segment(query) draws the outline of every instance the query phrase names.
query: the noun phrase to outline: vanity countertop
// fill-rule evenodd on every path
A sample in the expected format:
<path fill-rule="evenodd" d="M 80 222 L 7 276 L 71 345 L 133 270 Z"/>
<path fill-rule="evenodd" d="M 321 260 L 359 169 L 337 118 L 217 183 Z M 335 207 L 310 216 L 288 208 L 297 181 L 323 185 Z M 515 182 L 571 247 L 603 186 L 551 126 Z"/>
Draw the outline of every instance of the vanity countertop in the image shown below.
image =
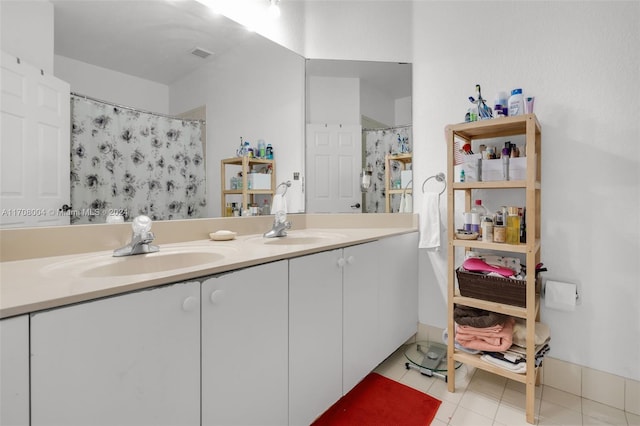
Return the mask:
<path fill-rule="evenodd" d="M 266 239 L 260 234 L 240 235 L 230 241 L 216 241 L 206 239 L 160 244 L 160 251 L 156 253 L 116 258 L 112 257 L 113 250 L 99 251 L 5 261 L 0 264 L 0 318 L 9 317 L 170 283 L 183 281 L 255 265 L 376 240 L 385 237 L 418 231 L 413 223 L 407 226 L 354 228 L 308 228 L 291 230 L 285 238 Z"/>

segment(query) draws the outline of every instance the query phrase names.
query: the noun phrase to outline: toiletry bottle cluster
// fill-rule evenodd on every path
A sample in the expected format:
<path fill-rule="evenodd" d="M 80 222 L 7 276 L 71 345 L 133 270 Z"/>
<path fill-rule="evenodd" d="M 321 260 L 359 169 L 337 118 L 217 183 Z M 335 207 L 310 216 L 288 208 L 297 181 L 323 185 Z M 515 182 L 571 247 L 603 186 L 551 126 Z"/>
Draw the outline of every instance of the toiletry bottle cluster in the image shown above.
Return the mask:
<path fill-rule="evenodd" d="M 251 216 L 266 215 L 270 215 L 271 213 L 269 201 L 265 199 L 262 206 L 260 206 L 256 203 L 251 204 L 247 210 L 241 211 L 240 203 L 233 202 L 226 204 L 225 216 L 228 217 Z"/>
<path fill-rule="evenodd" d="M 493 214 L 490 214 L 487 209 L 483 206 L 481 200 L 475 200 L 475 203 L 470 212 L 464 212 L 464 230 L 477 233 L 482 241 L 487 242 L 514 244 L 526 243 L 526 209 L 515 206 L 503 206 Z"/>
<path fill-rule="evenodd" d="M 520 148 L 515 144 L 507 140 L 502 148 L 491 145 L 482 144 L 478 146 L 480 157 L 475 159 L 475 169 L 471 180 L 479 182 L 485 180 L 496 180 L 500 179 L 505 180 L 511 180 L 515 178 L 510 173 L 510 159 L 519 158 L 524 154 L 525 147 Z M 494 164 L 485 162 L 485 160 L 501 160 L 502 166 L 502 171 L 501 175 L 497 176 Z M 468 180 L 467 172 L 463 168 L 460 172 L 459 177 L 459 182 L 464 182 Z M 465 144 L 466 150 L 464 148 L 460 151 L 465 155 L 475 153 L 471 149 L 469 144 Z M 520 178 L 516 172 L 516 180 Z M 514 167 L 518 167 L 517 163 Z"/>
<path fill-rule="evenodd" d="M 481 97 L 480 85 L 476 85 L 476 97 L 469 97 L 470 101 L 473 105 L 469 108 L 465 117 L 465 122 L 473 122 L 473 121 L 510 116 L 515 116 L 533 113 L 534 103 L 535 98 L 532 96 L 524 96 L 522 88 L 516 88 L 512 89 L 509 96 L 506 91 L 499 91 L 495 96 L 493 105 L 493 109 L 487 107 L 485 100 Z"/>
<path fill-rule="evenodd" d="M 269 142 L 267 145 L 263 139 L 259 139 L 256 147 L 252 147 L 250 142 L 240 137 L 240 147 L 236 151 L 236 155 L 239 157 L 247 156 L 250 158 L 255 158 L 273 160 L 274 158 L 274 151 L 272 146 Z"/>

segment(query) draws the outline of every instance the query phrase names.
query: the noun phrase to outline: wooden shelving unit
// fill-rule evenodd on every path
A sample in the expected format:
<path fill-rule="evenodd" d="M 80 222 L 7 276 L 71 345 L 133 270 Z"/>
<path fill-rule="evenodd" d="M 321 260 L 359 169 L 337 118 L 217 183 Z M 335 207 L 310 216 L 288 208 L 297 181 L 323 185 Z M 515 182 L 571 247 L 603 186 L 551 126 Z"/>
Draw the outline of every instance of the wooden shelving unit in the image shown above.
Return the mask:
<path fill-rule="evenodd" d="M 404 154 L 387 154 L 385 157 L 385 212 L 391 212 L 391 199 L 392 195 L 396 194 L 400 195 L 405 192 L 405 188 L 395 189 L 391 188 L 391 162 L 395 161 L 400 163 L 402 170 L 407 170 L 407 165 L 412 163 L 412 153 L 406 153 Z M 412 194 L 412 188 L 406 188 L 406 194 Z"/>
<path fill-rule="evenodd" d="M 249 158 L 247 155 L 242 157 L 234 157 L 221 160 L 221 215 L 225 217 L 225 213 L 227 196 L 232 195 L 241 195 L 242 200 L 241 205 L 242 210 L 246 210 L 253 201 L 255 195 L 268 195 L 273 196 L 275 192 L 276 182 L 275 160 L 270 160 L 254 158 Z M 270 175 L 270 189 L 248 189 L 248 176 L 253 167 L 262 165 L 271 166 L 272 172 Z M 242 172 L 242 189 L 227 189 L 231 175 L 226 169 L 230 166 L 234 166 L 235 173 Z M 237 166 L 240 166 L 239 170 Z"/>
<path fill-rule="evenodd" d="M 456 250 L 486 250 L 525 254 L 525 264 L 532 266 L 539 263 L 541 250 L 540 237 L 541 127 L 534 113 L 520 116 L 501 118 L 446 126 L 445 130 L 448 156 L 447 177 L 448 220 L 448 332 L 448 388 L 450 392 L 455 392 L 455 361 L 461 362 L 525 384 L 526 390 L 526 421 L 531 424 L 535 423 L 534 405 L 535 401 L 535 387 L 538 381 L 538 370 L 535 366 L 535 322 L 539 320 L 540 304 L 539 296 L 536 292 L 536 276 L 531 266 L 526 279 L 526 308 L 461 296 L 456 288 L 455 261 Z M 456 350 L 454 343 L 454 308 L 455 304 L 474 307 L 525 319 L 527 328 L 526 340 L 527 344 L 526 353 L 527 363 L 526 374 L 517 374 L 485 362 L 475 355 Z M 464 211 L 470 211 L 473 191 L 483 189 L 519 188 L 525 191 L 527 241 L 523 244 L 505 244 L 472 240 L 459 240 L 455 238 L 455 214 L 456 210 L 455 195 L 457 190 L 465 193 Z M 525 135 L 526 180 L 481 182 L 455 182 L 454 162 L 457 139 L 461 143 L 493 138 L 509 137 L 517 135 Z"/>

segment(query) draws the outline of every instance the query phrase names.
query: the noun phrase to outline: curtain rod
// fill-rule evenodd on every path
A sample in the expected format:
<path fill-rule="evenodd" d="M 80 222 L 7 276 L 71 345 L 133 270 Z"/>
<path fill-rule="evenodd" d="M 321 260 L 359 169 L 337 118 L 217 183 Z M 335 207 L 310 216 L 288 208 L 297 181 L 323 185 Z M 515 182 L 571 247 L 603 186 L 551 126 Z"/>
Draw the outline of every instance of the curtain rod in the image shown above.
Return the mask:
<path fill-rule="evenodd" d="M 109 105 L 123 109 L 144 113 L 161 117 L 179 120 L 186 121 L 190 121 L 199 122 L 203 124 L 207 124 L 205 120 L 185 118 L 173 116 L 166 114 L 148 111 L 128 106 L 121 105 L 110 101 L 107 101 L 74 92 L 70 92 L 70 95 L 87 100 L 91 100 L 97 102 L 103 103 Z"/>
<path fill-rule="evenodd" d="M 413 126 L 410 123 L 409 125 L 391 126 L 392 127 L 380 128 L 363 128 L 362 131 L 377 131 L 381 130 L 384 131 L 396 129 L 409 128 Z"/>

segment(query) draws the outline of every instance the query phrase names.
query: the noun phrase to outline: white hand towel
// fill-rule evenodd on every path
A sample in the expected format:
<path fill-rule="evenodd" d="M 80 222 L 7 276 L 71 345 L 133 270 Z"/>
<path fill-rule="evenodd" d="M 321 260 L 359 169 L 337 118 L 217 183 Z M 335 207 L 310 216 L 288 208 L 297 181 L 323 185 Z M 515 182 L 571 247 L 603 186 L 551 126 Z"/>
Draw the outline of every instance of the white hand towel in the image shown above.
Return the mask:
<path fill-rule="evenodd" d="M 412 202 L 412 195 L 410 194 L 403 193 L 401 196 L 400 204 L 399 209 L 399 213 L 410 213 L 413 211 Z"/>
<path fill-rule="evenodd" d="M 412 196 L 411 194 L 407 194 L 405 199 L 405 203 L 404 210 L 405 208 L 405 213 L 412 213 L 413 209 L 412 202 Z"/>
<path fill-rule="evenodd" d="M 439 194 L 434 192 L 428 192 L 423 194 L 422 206 L 419 213 L 420 235 L 419 248 L 434 248 L 438 249 L 440 246 L 440 223 L 439 200 Z"/>
<path fill-rule="evenodd" d="M 286 198 L 281 194 L 275 194 L 273 197 L 271 208 L 271 214 L 275 214 L 279 211 L 284 212 L 286 215 L 287 209 Z"/>

